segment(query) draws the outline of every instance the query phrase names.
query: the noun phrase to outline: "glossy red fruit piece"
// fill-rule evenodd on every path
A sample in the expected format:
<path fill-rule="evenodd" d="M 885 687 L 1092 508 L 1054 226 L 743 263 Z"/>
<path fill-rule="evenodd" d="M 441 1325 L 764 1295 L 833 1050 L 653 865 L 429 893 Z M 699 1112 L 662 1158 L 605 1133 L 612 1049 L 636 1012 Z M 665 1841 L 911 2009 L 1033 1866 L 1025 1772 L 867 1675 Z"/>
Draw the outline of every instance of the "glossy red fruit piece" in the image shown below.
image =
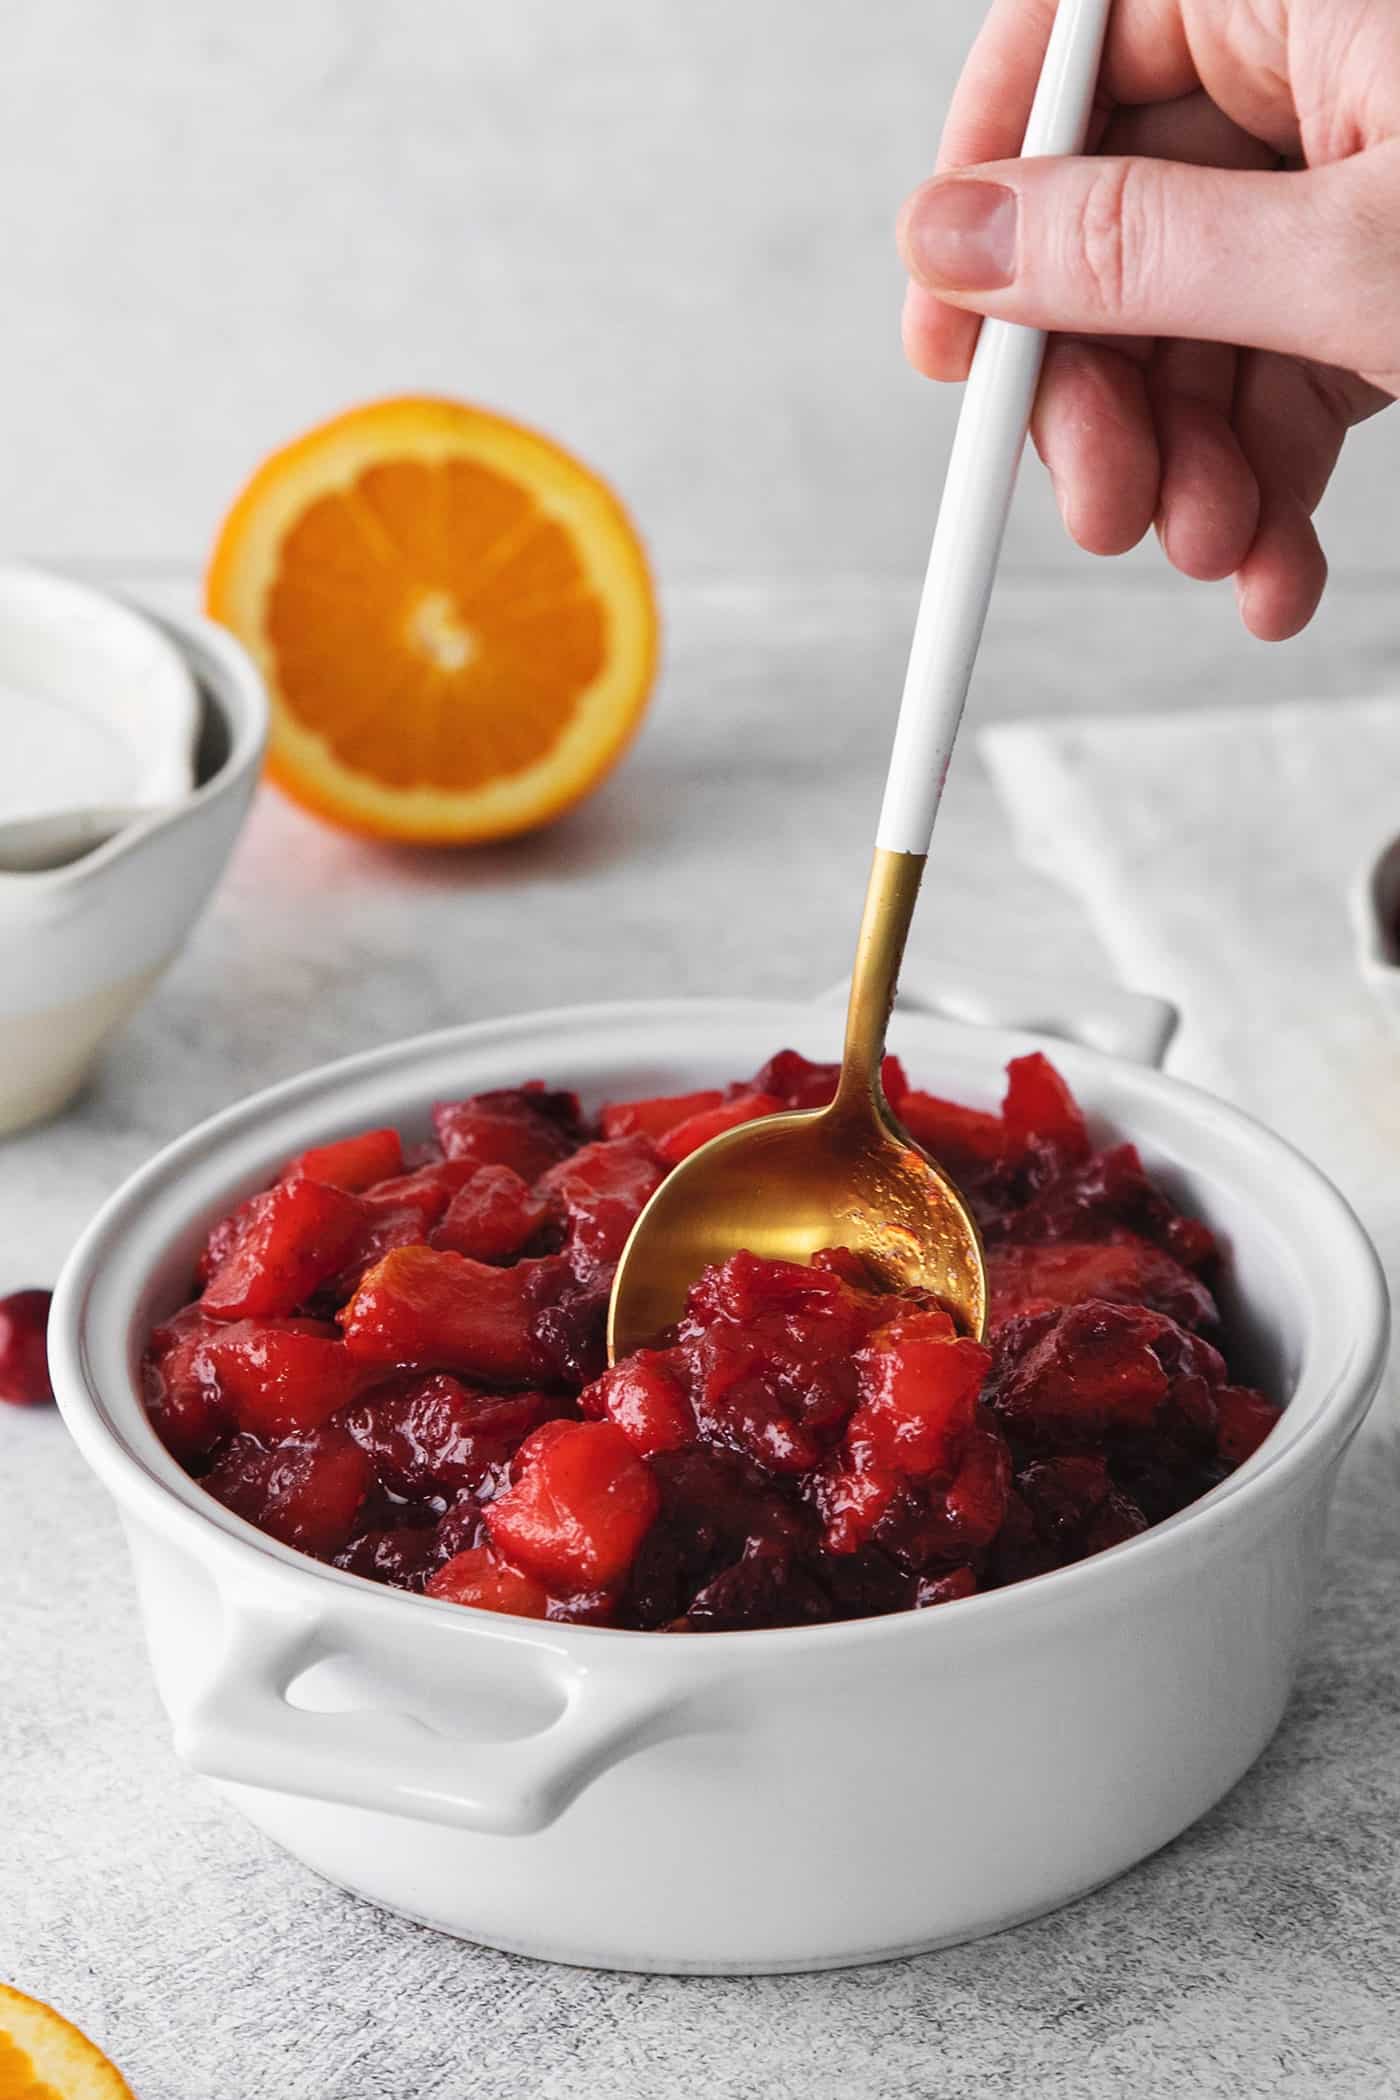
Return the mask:
<path fill-rule="evenodd" d="M 142 1367 L 143 1398 L 148 1416 L 164 1446 L 187 1468 L 206 1460 L 233 1426 L 228 1407 L 206 1353 L 209 1339 L 224 1331 L 223 1325 L 207 1319 L 197 1303 L 184 1308 L 152 1332 Z"/>
<path fill-rule="evenodd" d="M 1110 1427 L 1148 1428 L 1169 1392 L 1169 1379 L 1151 1348 L 1152 1330 L 1145 1330 L 1136 1309 L 1094 1302 L 1007 1323 L 998 1336 L 998 1360 L 987 1388 L 987 1400 L 1009 1431 L 1041 1440 L 1065 1439 L 1069 1443 L 1100 1442 Z"/>
<path fill-rule="evenodd" d="M 898 1106 L 898 1117 L 915 1142 L 937 1162 L 954 1170 L 993 1163 L 999 1158 L 1006 1144 L 1006 1130 L 1000 1115 L 975 1110 L 919 1090 L 906 1091 Z"/>
<path fill-rule="evenodd" d="M 824 1543 L 827 1550 L 836 1555 L 849 1555 L 865 1545 L 893 1504 L 901 1485 L 901 1476 L 892 1468 L 856 1462 L 845 1452 L 823 1472 L 813 1476 L 813 1493 L 825 1522 Z"/>
<path fill-rule="evenodd" d="M 731 1129 L 782 1110 L 785 1105 L 779 1098 L 765 1093 L 749 1093 L 692 1116 L 669 1131 L 659 1140 L 657 1148 L 664 1162 L 674 1166 L 705 1143 Z"/>
<path fill-rule="evenodd" d="M 818 1250 L 812 1257 L 810 1266 L 818 1272 L 828 1274 L 864 1293 L 869 1293 L 878 1289 L 878 1281 L 874 1273 L 861 1256 L 843 1246 Z"/>
<path fill-rule="evenodd" d="M 205 1311 L 219 1319 L 276 1318 L 293 1314 L 350 1259 L 365 1229 L 366 1211 L 356 1197 L 336 1188 L 304 1178 L 281 1183 L 252 1201 L 243 1211 L 236 1237 L 211 1276 L 202 1298 Z"/>
<path fill-rule="evenodd" d="M 336 1553 L 349 1542 L 373 1478 L 365 1455 L 342 1428 L 332 1422 L 304 1437 L 289 1439 L 267 1448 L 246 1433 L 235 1437 L 203 1481 L 204 1488 L 224 1505 L 281 1542 L 322 1558 Z"/>
<path fill-rule="evenodd" d="M 942 1574 L 921 1577 L 916 1584 L 913 1601 L 915 1609 L 921 1609 L 971 1596 L 977 1593 L 978 1583 L 974 1571 L 969 1566 L 960 1566 Z"/>
<path fill-rule="evenodd" d="M 512 1565 L 489 1546 L 482 1545 L 458 1553 L 432 1575 L 426 1585 L 426 1595 L 457 1604 L 524 1617 L 543 1619 L 549 1615 L 550 1595 L 540 1582 Z"/>
<path fill-rule="evenodd" d="M 859 1466 L 884 1468 L 915 1477 L 955 1472 L 966 1439 L 975 1425 L 977 1398 L 993 1358 L 984 1347 L 958 1334 L 951 1319 L 941 1310 L 903 1314 L 878 1331 L 856 1357 L 860 1399 L 847 1430 L 847 1445 Z"/>
<path fill-rule="evenodd" d="M 894 1493 L 874 1506 L 879 1518 L 871 1530 L 867 1510 L 863 1534 L 913 1575 L 983 1554 L 995 1539 L 1006 1513 L 1011 1488 L 1011 1461 L 1005 1441 L 997 1432 L 978 1427 L 968 1433 L 958 1453 L 952 1477 L 898 1475 L 878 1468 L 873 1476 L 877 1482 L 895 1481 Z"/>
<path fill-rule="evenodd" d="M 255 1197 L 217 1221 L 211 1228 L 196 1263 L 195 1274 L 198 1287 L 202 1290 L 236 1244 L 245 1222 L 251 1211 Z"/>
<path fill-rule="evenodd" d="M 303 1151 L 284 1171 L 283 1179 L 307 1178 L 349 1192 L 358 1192 L 402 1172 L 404 1150 L 397 1130 L 379 1127 Z"/>
<path fill-rule="evenodd" d="M 24 1289 L 0 1298 L 0 1401 L 20 1406 L 50 1404 L 54 1398 L 48 1364 L 46 1335 L 52 1294 L 44 1289 Z"/>
<path fill-rule="evenodd" d="M 827 1105 L 834 1097 L 841 1069 L 838 1063 L 812 1062 L 790 1047 L 776 1052 L 752 1079 L 749 1092 L 774 1096 L 785 1108 L 810 1109 Z"/>
<path fill-rule="evenodd" d="M 986 1252 L 992 1327 L 1014 1316 L 1049 1305 L 1066 1306 L 1089 1299 L 1143 1305 L 1195 1330 L 1215 1331 L 1219 1323 L 1218 1309 L 1208 1286 L 1165 1251 L 1126 1232 L 1108 1241 L 1060 1241 L 991 1245 Z"/>
<path fill-rule="evenodd" d="M 582 1140 L 577 1097 L 570 1093 L 548 1091 L 538 1084 L 489 1092 L 455 1103 L 440 1104 L 433 1112 L 434 1127 L 447 1159 L 468 1161 L 477 1166 L 508 1165 L 529 1184 L 566 1155 Z"/>
<path fill-rule="evenodd" d="M 577 1274 L 590 1279 L 614 1268 L 640 1213 L 667 1171 L 651 1140 L 640 1134 L 589 1143 L 541 1179 L 540 1191 L 562 1206 L 567 1224 L 567 1245 Z"/>
<path fill-rule="evenodd" d="M 526 1386 L 541 1374 L 541 1357 L 531 1326 L 537 1311 L 569 1278 L 568 1265 L 555 1257 L 502 1270 L 443 1249 L 411 1245 L 391 1252 L 365 1275 L 340 1317 L 350 1354 L 365 1362 L 462 1371 L 484 1382 Z"/>
<path fill-rule="evenodd" d="M 1217 1414 L 1217 1439 L 1220 1456 L 1236 1467 L 1244 1463 L 1263 1442 L 1277 1424 L 1281 1411 L 1264 1395 L 1256 1390 L 1230 1385 L 1219 1388 L 1214 1396 Z"/>
<path fill-rule="evenodd" d="M 967 1437 L 956 1472 L 943 1493 L 943 1515 L 950 1539 L 962 1550 L 978 1554 L 992 1544 L 1005 1518 L 1012 1481 L 1011 1455 L 1001 1434 L 978 1426 Z"/>
<path fill-rule="evenodd" d="M 896 1309 L 896 1302 L 849 1286 L 839 1264 L 820 1266 L 762 1259 L 742 1251 L 705 1273 L 690 1292 L 672 1367 L 687 1380 L 698 1429 L 706 1439 L 725 1444 L 784 1474 L 802 1473 L 817 1464 L 842 1431 L 857 1401 L 855 1353 L 868 1335 Z"/>
<path fill-rule="evenodd" d="M 677 1449 L 696 1440 L 696 1423 L 688 1398 L 670 1368 L 667 1353 L 642 1349 L 608 1370 L 581 1394 L 579 1404 L 586 1417 L 611 1420 L 641 1456 Z"/>
<path fill-rule="evenodd" d="M 571 1404 L 565 1400 L 533 1392 L 497 1396 L 471 1390 L 447 1374 L 438 1374 L 401 1390 L 387 1389 L 369 1396 L 344 1415 L 344 1425 L 370 1459 L 381 1484 L 395 1495 L 410 1500 L 432 1495 L 450 1499 L 494 1493 L 506 1480 L 509 1462 L 527 1435 Z"/>
<path fill-rule="evenodd" d="M 563 1419 L 555 1419 L 544 1424 L 527 1439 L 528 1449 L 522 1447 L 512 1464 L 511 1473 L 512 1481 L 518 1480 L 529 1467 L 538 1461 L 543 1453 L 577 1424 Z"/>
<path fill-rule="evenodd" d="M 706 1327 L 720 1320 L 762 1334 L 776 1346 L 798 1333 L 819 1334 L 828 1353 L 844 1347 L 851 1354 L 859 1341 L 902 1309 L 899 1301 L 851 1286 L 847 1272 L 850 1256 L 841 1249 L 823 1251 L 812 1264 L 758 1257 L 744 1249 L 706 1271 L 689 1292 L 684 1327 Z"/>
<path fill-rule="evenodd" d="M 881 1083 L 887 1102 L 897 1113 L 901 1111 L 902 1105 L 910 1090 L 910 1083 L 902 1061 L 892 1054 L 887 1054 L 881 1061 Z"/>
<path fill-rule="evenodd" d="M 610 1626 L 617 1622 L 618 1597 L 614 1590 L 604 1589 L 550 1598 L 546 1615 L 551 1621 L 559 1623 Z"/>
<path fill-rule="evenodd" d="M 328 1281 L 317 1289 L 313 1303 L 317 1312 L 334 1313 L 349 1300 L 366 1274 L 390 1253 L 402 1248 L 426 1244 L 427 1237 L 419 1212 L 413 1207 L 376 1209 L 370 1213 L 350 1260 Z"/>
<path fill-rule="evenodd" d="M 479 1170 L 469 1161 L 439 1160 L 380 1182 L 362 1192 L 361 1200 L 372 1215 L 412 1213 L 419 1222 L 422 1238 L 442 1218 L 455 1194 L 475 1177 Z"/>
<path fill-rule="evenodd" d="M 761 1069 L 751 1083 L 749 1092 L 770 1094 L 792 1109 L 814 1109 L 828 1105 L 835 1096 L 840 1070 L 840 1063 L 813 1063 L 791 1048 L 779 1051 Z M 882 1059 L 881 1082 L 887 1101 L 896 1107 L 908 1092 L 908 1080 L 900 1060 L 891 1055 Z"/>
<path fill-rule="evenodd" d="M 718 1107 L 726 1097 L 720 1089 L 708 1089 L 681 1095 L 611 1103 L 604 1106 L 599 1117 L 604 1138 L 614 1139 L 632 1136 L 643 1136 L 657 1141 L 678 1125 L 696 1115 Z"/>
<path fill-rule="evenodd" d="M 1090 1141 L 1083 1114 L 1066 1082 L 1044 1054 L 1037 1052 L 1010 1061 L 1007 1070 L 1008 1082 L 1002 1112 L 1008 1146 L 1021 1151 L 1038 1142 L 1053 1149 L 1067 1161 L 1083 1160 L 1090 1153 Z"/>
<path fill-rule="evenodd" d="M 534 1433 L 517 1454 L 512 1485 L 486 1509 L 486 1524 L 495 1549 L 557 1592 L 570 1594 L 610 1587 L 623 1576 L 658 1512 L 661 1497 L 653 1476 L 620 1430 L 609 1422 L 551 1423 Z"/>
<path fill-rule="evenodd" d="M 817 1370 L 799 1386 L 789 1374 L 790 1367 L 774 1360 L 759 1337 L 720 1323 L 686 1341 L 678 1354 L 688 1365 L 692 1409 L 699 1434 L 707 1441 L 737 1450 L 769 1470 L 786 1475 L 799 1475 L 815 1466 L 844 1421 L 854 1400 L 854 1379 L 849 1400 L 831 1393 L 828 1381 Z M 831 1434 L 822 1435 L 822 1422 L 810 1425 L 805 1418 L 806 1403 L 812 1396 L 819 1400 L 819 1416 L 836 1418 Z"/>
<path fill-rule="evenodd" d="M 549 1197 L 536 1192 L 509 1166 L 497 1165 L 480 1168 L 452 1199 L 432 1236 L 432 1245 L 452 1250 L 478 1261 L 495 1265 L 505 1264 L 521 1254 L 554 1214 Z"/>
<path fill-rule="evenodd" d="M 333 1325 L 306 1321 L 267 1322 L 241 1321 L 214 1329 L 203 1341 L 195 1371 L 210 1377 L 234 1424 L 268 1442 L 313 1430 L 355 1399 L 378 1374 L 353 1359 Z"/>

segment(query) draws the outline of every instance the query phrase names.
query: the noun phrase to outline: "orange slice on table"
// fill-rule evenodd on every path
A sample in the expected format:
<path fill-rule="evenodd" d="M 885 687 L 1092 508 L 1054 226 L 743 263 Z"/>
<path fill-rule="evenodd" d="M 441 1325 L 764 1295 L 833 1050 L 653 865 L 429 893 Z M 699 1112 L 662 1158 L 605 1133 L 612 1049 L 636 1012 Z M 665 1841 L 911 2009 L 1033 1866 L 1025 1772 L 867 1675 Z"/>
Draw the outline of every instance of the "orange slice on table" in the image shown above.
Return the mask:
<path fill-rule="evenodd" d="M 589 469 L 540 435 L 479 408 L 443 399 L 408 397 L 371 403 L 318 426 L 265 461 L 239 497 L 220 532 L 207 575 L 207 609 L 248 646 L 266 677 L 273 705 L 269 774 L 303 805 L 352 829 L 404 840 L 458 844 L 508 836 L 546 823 L 588 793 L 615 764 L 640 722 L 655 671 L 657 622 L 649 569 L 637 535 L 617 498 Z"/>
<path fill-rule="evenodd" d="M 0 2100 L 134 2100 L 130 2088 L 108 2059 L 83 2034 L 44 2003 L 0 1983 Z"/>

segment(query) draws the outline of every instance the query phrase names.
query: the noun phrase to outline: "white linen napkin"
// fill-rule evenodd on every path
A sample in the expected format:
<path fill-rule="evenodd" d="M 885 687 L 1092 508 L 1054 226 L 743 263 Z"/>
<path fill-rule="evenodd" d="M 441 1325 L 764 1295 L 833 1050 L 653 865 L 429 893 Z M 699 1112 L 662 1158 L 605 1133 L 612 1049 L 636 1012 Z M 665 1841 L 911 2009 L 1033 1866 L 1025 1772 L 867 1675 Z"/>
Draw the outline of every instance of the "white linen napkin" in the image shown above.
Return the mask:
<path fill-rule="evenodd" d="M 1376 1003 L 1358 968 L 1347 897 L 1360 864 L 1400 828 L 1400 698 L 1370 698 L 1172 714 L 997 725 L 979 740 L 1024 854 L 1037 868 L 1077 890 L 1126 984 L 1173 999 L 1183 1018 L 1169 1068 L 1233 1100 L 1290 1139 L 1329 1174 L 1358 1211 L 1377 1245 L 1393 1286 L 1400 1273 L 1400 1034 Z M 1375 1426 L 1395 1420 L 1393 1404 L 1372 1414 Z"/>

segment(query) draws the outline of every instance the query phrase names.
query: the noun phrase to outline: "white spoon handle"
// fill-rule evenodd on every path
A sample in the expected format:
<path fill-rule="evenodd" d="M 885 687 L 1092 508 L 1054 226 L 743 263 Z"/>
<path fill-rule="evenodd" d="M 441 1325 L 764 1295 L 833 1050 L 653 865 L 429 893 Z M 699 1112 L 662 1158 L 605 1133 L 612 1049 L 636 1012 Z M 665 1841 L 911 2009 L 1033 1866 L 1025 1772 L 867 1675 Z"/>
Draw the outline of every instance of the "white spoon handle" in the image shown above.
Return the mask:
<path fill-rule="evenodd" d="M 878 848 L 917 855 L 926 854 L 982 633 L 1045 348 L 1044 333 L 989 319 L 982 326 L 956 433 L 917 618 L 877 837 Z M 1081 152 L 1092 108 L 1111 0 L 1060 0 L 1022 150 L 1024 158 Z"/>

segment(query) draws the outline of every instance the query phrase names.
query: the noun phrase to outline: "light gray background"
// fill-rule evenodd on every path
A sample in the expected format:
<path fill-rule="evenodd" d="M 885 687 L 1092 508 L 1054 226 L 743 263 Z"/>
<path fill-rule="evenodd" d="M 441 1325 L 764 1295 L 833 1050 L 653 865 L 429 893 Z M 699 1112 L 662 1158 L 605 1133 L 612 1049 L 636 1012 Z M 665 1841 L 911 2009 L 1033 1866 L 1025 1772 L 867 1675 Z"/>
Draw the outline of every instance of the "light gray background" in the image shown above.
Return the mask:
<path fill-rule="evenodd" d="M 663 577 L 901 572 L 922 567 L 955 400 L 905 370 L 896 335 L 901 282 L 891 231 L 900 198 L 929 168 L 957 66 L 983 10 L 975 0 L 251 0 L 50 0 L 6 9 L 0 70 L 0 227 L 5 319 L 0 342 L 0 548 L 53 557 L 187 562 L 200 556 L 237 485 L 262 452 L 329 411 L 378 392 L 436 388 L 499 406 L 558 435 L 617 481 L 652 542 Z M 1328 516 L 1337 566 L 1351 572 L 1387 560 L 1396 538 L 1400 416 L 1345 468 Z M 1013 568 L 1081 562 L 1056 531 L 1038 472 L 1019 505 L 1009 548 Z"/>

